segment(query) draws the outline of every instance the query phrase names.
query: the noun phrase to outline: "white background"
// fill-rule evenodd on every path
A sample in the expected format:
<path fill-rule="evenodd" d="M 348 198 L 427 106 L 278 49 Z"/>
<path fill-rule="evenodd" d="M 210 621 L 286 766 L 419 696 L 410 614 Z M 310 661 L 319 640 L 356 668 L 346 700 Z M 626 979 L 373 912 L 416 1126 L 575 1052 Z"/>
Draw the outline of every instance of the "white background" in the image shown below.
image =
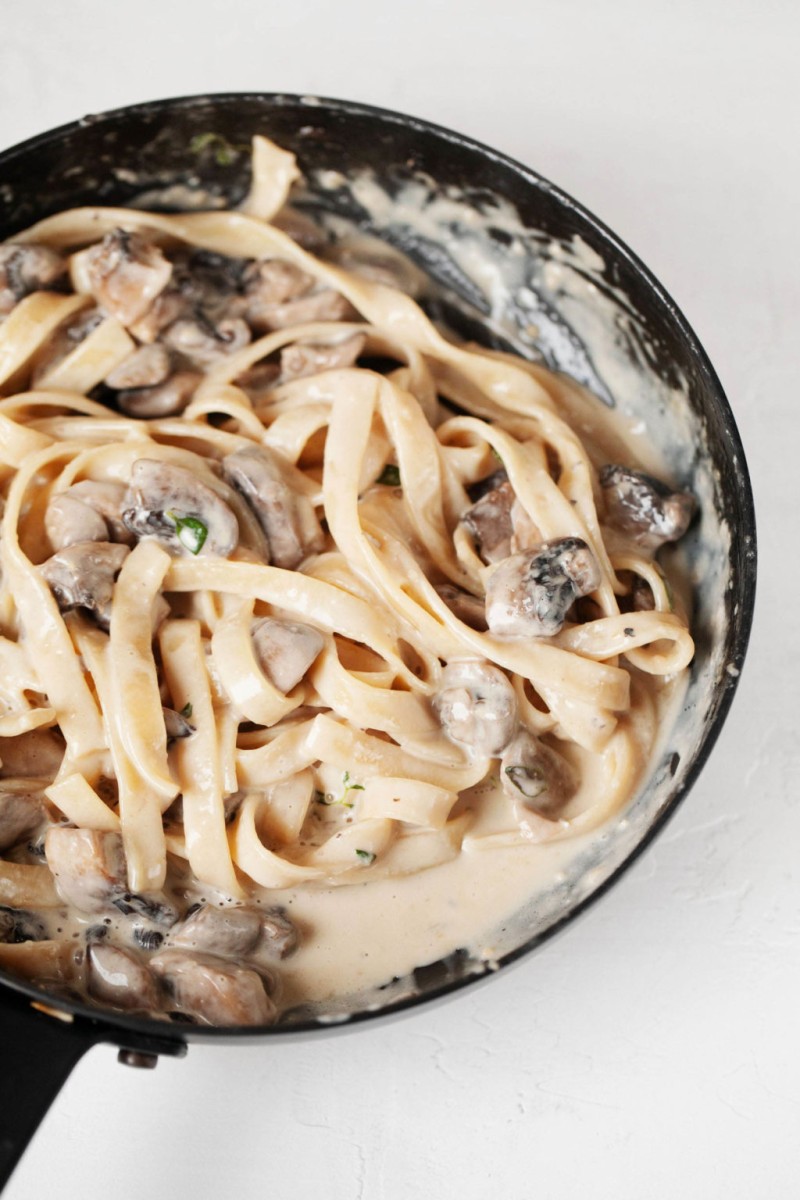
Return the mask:
<path fill-rule="evenodd" d="M 565 935 L 492 984 L 393 1024 L 310 1043 L 191 1049 L 187 1059 L 140 1073 L 118 1065 L 110 1048 L 95 1049 L 74 1072 L 7 1189 L 8 1200 L 54 1195 L 96 1200 L 156 1197 L 370 1200 L 451 1196 L 463 1200 L 591 1197 L 595 1200 L 797 1197 L 800 1162 L 800 912 L 798 781 L 800 624 L 797 615 L 800 398 L 797 385 L 800 243 L 797 217 L 800 9 L 794 0 L 481 0 L 405 0 L 386 9 L 367 3 L 144 0 L 126 7 L 103 0 L 4 0 L 0 8 L 0 146 L 87 113 L 167 95 L 234 90 L 295 91 L 371 102 L 435 120 L 509 152 L 580 199 L 633 247 L 676 298 L 706 346 L 727 390 L 747 450 L 760 518 L 759 604 L 750 654 L 731 717 L 701 780 L 667 830 L 609 896 Z"/>

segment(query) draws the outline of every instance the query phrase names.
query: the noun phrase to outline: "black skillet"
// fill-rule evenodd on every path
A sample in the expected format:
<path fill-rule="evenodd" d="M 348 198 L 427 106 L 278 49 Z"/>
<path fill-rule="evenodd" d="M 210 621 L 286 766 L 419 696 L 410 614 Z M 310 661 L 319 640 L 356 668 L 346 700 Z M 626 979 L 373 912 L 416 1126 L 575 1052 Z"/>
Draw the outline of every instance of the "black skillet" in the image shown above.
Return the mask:
<path fill-rule="evenodd" d="M 428 307 L 462 335 L 541 354 L 550 365 L 578 376 L 607 404 L 613 391 L 606 364 L 637 380 L 635 404 L 661 445 L 679 483 L 700 492 L 704 514 L 687 539 L 685 555 L 695 588 L 693 630 L 698 647 L 689 692 L 653 773 L 624 820 L 603 837 L 558 887 L 536 897 L 510 926 L 498 965 L 505 966 L 529 953 L 609 887 L 659 829 L 697 777 L 727 715 L 745 654 L 753 612 L 756 564 L 754 511 L 746 464 L 733 418 L 718 379 L 692 330 L 669 296 L 626 246 L 581 206 L 535 173 L 483 146 L 417 119 L 356 104 L 298 96 L 233 94 L 152 102 L 79 121 L 25 142 L 0 155 L 0 239 L 60 209 L 88 203 L 129 204 L 146 192 L 176 183 L 206 190 L 208 202 L 237 202 L 248 188 L 248 140 L 259 131 L 295 152 L 310 184 L 304 203 L 320 218 L 338 214 L 401 248 L 435 280 Z M 74 1064 L 100 1041 L 117 1045 L 123 1062 L 152 1066 L 160 1054 L 181 1056 L 190 1040 L 260 1040 L 315 1035 L 409 1009 L 487 976 L 487 966 L 459 952 L 377 992 L 320 1011 L 296 1012 L 285 1022 L 266 1029 L 217 1029 L 163 1023 L 64 1002 L 0 972 L 0 1188 Z M 499 311 L 453 252 L 451 238 L 484 246 L 508 288 Z M 367 171 L 389 203 L 377 206 L 347 184 L 347 178 Z M 409 183 L 419 211 L 440 214 L 439 228 L 391 203 L 408 197 Z M 471 209 L 483 215 L 477 231 L 466 215 Z M 601 321 L 583 319 L 601 309 Z"/>

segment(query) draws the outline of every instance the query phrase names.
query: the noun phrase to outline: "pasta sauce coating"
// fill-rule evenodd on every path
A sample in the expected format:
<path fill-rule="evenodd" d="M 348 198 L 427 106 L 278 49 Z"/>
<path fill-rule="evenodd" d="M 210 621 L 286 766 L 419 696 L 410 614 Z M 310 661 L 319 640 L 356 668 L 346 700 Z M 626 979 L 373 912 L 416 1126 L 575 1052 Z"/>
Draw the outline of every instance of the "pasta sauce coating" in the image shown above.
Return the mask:
<path fill-rule="evenodd" d="M 299 964 L 327 937 L 314 897 L 385 895 L 385 882 L 442 875 L 497 848 L 550 845 L 597 828 L 632 799 L 656 739 L 660 702 L 693 658 L 687 621 L 655 557 L 661 545 L 681 537 L 693 515 L 693 499 L 607 455 L 602 420 L 581 438 L 570 420 L 578 385 L 535 364 L 444 337 L 408 294 L 304 249 L 279 227 L 297 172 L 292 156 L 257 136 L 252 191 L 238 210 L 169 215 L 125 209 L 79 208 L 48 218 L 0 248 L 0 484 L 4 501 L 0 547 L 0 965 L 58 993 L 80 993 L 107 1007 L 214 1024 L 267 1024 L 307 997 Z"/>

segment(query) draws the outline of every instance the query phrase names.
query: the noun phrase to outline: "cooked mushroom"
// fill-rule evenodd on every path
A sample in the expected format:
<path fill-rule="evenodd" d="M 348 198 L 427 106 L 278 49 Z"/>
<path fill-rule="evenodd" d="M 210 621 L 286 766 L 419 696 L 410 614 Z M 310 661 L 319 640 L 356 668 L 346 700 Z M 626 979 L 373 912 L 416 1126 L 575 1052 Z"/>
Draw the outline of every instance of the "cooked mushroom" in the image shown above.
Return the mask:
<path fill-rule="evenodd" d="M 478 631 L 485 631 L 487 627 L 484 601 L 450 584 L 443 584 L 436 587 L 437 592 L 457 618 Z"/>
<path fill-rule="evenodd" d="M 53 826 L 48 830 L 45 840 L 45 851 L 48 865 L 54 877 L 57 891 L 65 901 L 86 912 L 102 912 L 108 909 L 115 895 L 125 888 L 125 862 L 121 838 L 119 834 L 64 826 Z"/>
<path fill-rule="evenodd" d="M 551 819 L 576 791 L 576 781 L 572 768 L 560 754 L 540 741 L 526 730 L 521 730 L 505 750 L 501 760 L 501 780 L 503 789 L 513 800 L 518 801 L 525 807 Z"/>
<path fill-rule="evenodd" d="M 0 905 L 0 942 L 7 944 L 17 944 L 29 941 L 41 941 L 46 939 L 47 934 L 44 922 L 37 915 L 26 910 Z"/>
<path fill-rule="evenodd" d="M 141 921 L 169 928 L 176 923 L 179 915 L 177 909 L 162 898 L 131 892 L 120 888 L 112 890 L 111 903 L 115 909 L 123 915 L 135 919 L 134 931 L 141 941 Z"/>
<path fill-rule="evenodd" d="M 115 390 L 150 388 L 163 383 L 168 377 L 171 367 L 171 360 L 168 348 L 159 342 L 138 347 L 106 376 L 105 382 L 107 386 Z"/>
<path fill-rule="evenodd" d="M 496 667 L 481 660 L 463 660 L 449 663 L 443 672 L 440 690 L 434 700 L 434 707 L 445 732 L 450 739 L 467 747 L 479 756 L 498 756 L 512 739 L 517 726 L 517 705 L 514 690 L 506 675 Z"/>
<path fill-rule="evenodd" d="M 161 706 L 168 740 L 171 741 L 188 737 L 196 731 L 196 727 L 190 723 L 184 714 L 166 706 Z"/>
<path fill-rule="evenodd" d="M 539 637 L 552 636 L 561 630 L 569 609 L 576 599 L 589 594 L 599 586 L 600 574 L 592 552 L 584 541 L 578 538 L 566 538 L 541 544 L 533 554 L 515 555 L 503 560 L 489 577 L 486 594 L 486 615 L 490 633 L 510 637 Z"/>
<path fill-rule="evenodd" d="M 511 555 L 531 548 L 541 540 L 541 534 L 517 498 L 511 484 L 505 479 L 501 479 L 495 487 L 483 492 L 471 508 L 462 515 L 461 520 L 472 533 L 478 551 L 485 562 L 491 564 Z"/>
<path fill-rule="evenodd" d="M 99 513 L 76 496 L 71 495 L 69 489 L 52 497 L 45 513 L 45 529 L 51 546 L 57 551 L 79 542 L 104 543 L 109 539 L 108 529 L 105 521 Z"/>
<path fill-rule="evenodd" d="M 0 851 L 4 851 L 15 845 L 25 837 L 33 832 L 43 820 L 42 802 L 39 794 L 24 790 L 17 790 L 0 786 Z M 7 739 L 3 739 L 4 746 Z"/>
<path fill-rule="evenodd" d="M 324 538 L 313 507 L 307 497 L 294 491 L 287 483 L 277 455 L 265 446 L 243 448 L 224 458 L 222 464 L 224 476 L 245 498 L 253 510 L 267 538 L 271 559 L 276 566 L 288 569 L 295 569 L 309 554 L 318 552 L 324 547 Z"/>
<path fill-rule="evenodd" d="M 646 474 L 615 464 L 608 464 L 600 471 L 600 483 L 604 493 L 609 522 L 620 531 L 631 536 L 640 544 L 652 550 L 666 543 L 678 540 L 687 531 L 696 507 L 695 497 L 686 492 L 673 492 L 662 482 Z"/>
<path fill-rule="evenodd" d="M 244 907 L 221 907 L 205 903 L 189 915 L 170 935 L 168 945 L 188 950 L 206 952 L 223 958 L 240 959 L 247 957 L 255 947 L 261 933 L 261 916 L 256 910 Z"/>
<path fill-rule="evenodd" d="M 256 954 L 262 951 L 271 959 L 283 959 L 288 957 L 296 950 L 299 939 L 297 927 L 282 908 L 274 907 L 263 912 L 261 918 L 261 932 L 256 948 Z"/>
<path fill-rule="evenodd" d="M 45 529 L 49 540 L 56 551 L 79 542 L 102 542 L 113 541 L 129 544 L 133 539 L 120 518 L 125 490 L 124 485 L 111 481 L 84 480 L 53 496 L 48 504 L 45 515 Z"/>
<path fill-rule="evenodd" d="M 134 463 L 129 487 L 126 494 L 123 520 L 128 529 L 139 537 L 153 536 L 172 550 L 184 550 L 190 553 L 227 557 L 238 544 L 239 532 L 237 518 L 222 498 L 189 470 L 168 462 L 143 458 Z"/>
<path fill-rule="evenodd" d="M 245 315 L 250 324 L 260 330 L 270 329 L 269 316 L 275 308 L 306 294 L 314 287 L 314 277 L 287 260 L 277 258 L 253 261 L 243 272 L 242 285 L 247 306 Z"/>
<path fill-rule="evenodd" d="M 190 311 L 190 304 L 180 290 L 171 284 L 157 296 L 141 317 L 129 325 L 129 329 L 139 342 L 150 344 L 156 341 L 161 332 Z"/>
<path fill-rule="evenodd" d="M 6 243 L 0 246 L 0 315 L 10 312 L 21 299 L 33 292 L 46 289 L 64 274 L 67 262 L 57 253 L 44 245 Z"/>
<path fill-rule="evenodd" d="M 324 640 L 319 631 L 308 625 L 269 618 L 262 618 L 253 624 L 252 635 L 255 650 L 261 668 L 277 689 L 286 694 L 300 682 L 324 646 Z"/>
<path fill-rule="evenodd" d="M 152 1012 L 160 1007 L 159 987 L 153 975 L 137 957 L 105 941 L 91 942 L 87 952 L 88 970 L 88 989 L 93 998 L 103 1003 L 120 1009 Z"/>
<path fill-rule="evenodd" d="M 212 1025 L 244 1025 L 251 1026 L 271 1024 L 276 1018 L 276 1007 L 266 992 L 261 976 L 255 971 L 208 956 L 196 955 L 177 950 L 164 950 L 150 960 L 150 967 L 163 982 L 165 988 L 172 998 L 175 1009 L 201 1022 Z"/>
<path fill-rule="evenodd" d="M 117 228 L 105 236 L 101 242 L 86 252 L 86 274 L 89 285 L 97 301 L 123 324 L 129 326 L 142 318 L 158 295 L 165 289 L 171 278 L 172 267 L 159 248 L 140 234 Z"/>
<path fill-rule="evenodd" d="M 179 414 L 184 410 L 190 401 L 201 379 L 198 373 L 191 371 L 178 371 L 158 386 L 127 389 L 119 392 L 117 398 L 118 406 L 125 414 L 138 419 L 162 418 Z"/>
<path fill-rule="evenodd" d="M 287 302 L 272 308 L 260 315 L 257 326 L 267 331 L 280 329 L 307 323 L 351 321 L 358 318 L 358 312 L 344 296 L 332 289 L 323 289 Z M 248 319 L 252 319 L 250 315 L 252 310 L 248 310 Z"/>
<path fill-rule="evenodd" d="M 84 608 L 91 612 L 100 626 L 109 629 L 114 586 L 115 581 L 129 552 L 129 546 L 106 542 L 77 542 L 62 549 L 41 565 L 41 572 L 54 594 L 61 610 Z"/>
<path fill-rule="evenodd" d="M 515 497 L 511 484 L 504 480 L 498 487 L 487 492 L 469 509 L 462 515 L 461 520 L 473 536 L 477 550 L 486 563 L 493 563 L 511 555 L 511 539 L 512 535 L 511 510 Z"/>
<path fill-rule="evenodd" d="M 63 735 L 58 727 L 47 728 L 39 727 L 14 736 L 2 739 L 2 764 L 0 774 L 3 780 L 2 787 L 6 791 L 29 790 L 28 780 L 52 781 L 58 773 L 63 760 L 66 744 Z"/>
<path fill-rule="evenodd" d="M 249 343 L 251 337 L 250 330 L 245 321 L 238 317 L 227 317 L 214 324 L 202 318 L 182 318 L 170 325 L 163 334 L 163 340 L 193 366 L 203 368 L 213 365 L 225 356 L 234 353 Z"/>
<path fill-rule="evenodd" d="M 98 308 L 93 307 L 80 313 L 66 324 L 60 327 L 38 355 L 32 377 L 32 384 L 37 385 L 47 376 L 60 361 L 64 359 L 102 323 L 103 315 Z"/>
<path fill-rule="evenodd" d="M 283 382 L 310 376 L 327 370 L 347 368 L 353 365 L 363 350 L 366 339 L 363 334 L 354 334 L 344 339 L 328 343 L 308 343 L 298 342 L 283 349 L 280 356 L 280 375 Z"/>

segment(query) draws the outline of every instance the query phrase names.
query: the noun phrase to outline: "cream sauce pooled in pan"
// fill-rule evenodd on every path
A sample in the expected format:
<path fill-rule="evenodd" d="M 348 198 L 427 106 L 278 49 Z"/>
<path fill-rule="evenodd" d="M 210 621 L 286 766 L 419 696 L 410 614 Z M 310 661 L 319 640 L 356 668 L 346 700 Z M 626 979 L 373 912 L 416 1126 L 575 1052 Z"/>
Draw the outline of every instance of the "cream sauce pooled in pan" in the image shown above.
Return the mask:
<path fill-rule="evenodd" d="M 0 247 L 0 477 L 4 501 L 0 606 L 0 965 L 60 996 L 85 996 L 102 1007 L 211 1024 L 260 1025 L 299 1014 L 334 1015 L 367 993 L 460 950 L 491 962 L 502 923 L 553 882 L 634 794 L 652 762 L 693 653 L 681 590 L 655 557 L 681 536 L 693 516 L 693 498 L 641 472 L 634 429 L 562 374 L 443 336 L 406 292 L 419 284 L 408 265 L 333 246 L 285 206 L 298 172 L 292 156 L 256 137 L 252 189 L 239 210 L 176 214 L 93 208 L 57 214 Z"/>

